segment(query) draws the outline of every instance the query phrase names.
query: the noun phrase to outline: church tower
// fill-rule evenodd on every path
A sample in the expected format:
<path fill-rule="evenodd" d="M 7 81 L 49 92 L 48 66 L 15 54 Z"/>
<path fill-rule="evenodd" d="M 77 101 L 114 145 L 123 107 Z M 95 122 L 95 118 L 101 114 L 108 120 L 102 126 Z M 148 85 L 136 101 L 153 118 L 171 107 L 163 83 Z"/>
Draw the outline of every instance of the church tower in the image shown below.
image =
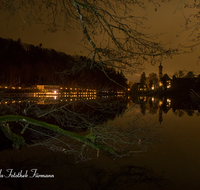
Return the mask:
<path fill-rule="evenodd" d="M 161 80 L 163 73 L 162 72 L 163 66 L 161 64 L 161 62 L 158 68 L 159 68 L 159 80 Z"/>

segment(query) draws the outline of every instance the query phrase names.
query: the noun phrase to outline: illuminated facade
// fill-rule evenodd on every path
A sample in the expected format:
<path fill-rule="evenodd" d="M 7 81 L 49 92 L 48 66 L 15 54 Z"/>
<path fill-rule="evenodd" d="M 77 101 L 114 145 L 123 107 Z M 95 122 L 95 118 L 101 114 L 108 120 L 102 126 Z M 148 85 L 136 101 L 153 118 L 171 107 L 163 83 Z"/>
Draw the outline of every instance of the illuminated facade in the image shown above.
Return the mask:
<path fill-rule="evenodd" d="M 172 81 L 168 75 L 167 74 L 164 74 L 163 78 L 162 76 L 162 80 L 163 86 L 165 90 L 171 88 L 171 85 Z"/>
<path fill-rule="evenodd" d="M 42 92 L 46 92 L 44 93 L 48 92 L 55 93 L 55 91 L 58 92 L 60 88 L 59 87 L 58 85 L 37 85 L 37 89 L 41 91 Z"/>

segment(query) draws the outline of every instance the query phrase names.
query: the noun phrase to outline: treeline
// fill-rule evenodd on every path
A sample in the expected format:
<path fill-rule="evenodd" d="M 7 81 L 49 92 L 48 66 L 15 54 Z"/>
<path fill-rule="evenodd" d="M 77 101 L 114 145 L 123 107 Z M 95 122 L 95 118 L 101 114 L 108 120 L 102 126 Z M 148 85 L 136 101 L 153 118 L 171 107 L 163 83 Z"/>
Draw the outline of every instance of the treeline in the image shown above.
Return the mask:
<path fill-rule="evenodd" d="M 193 71 L 188 71 L 188 72 L 184 70 L 179 70 L 175 72 L 173 76 L 173 78 L 188 78 L 192 79 L 193 78 L 197 78 L 199 81 L 200 77 L 200 74 L 196 75 Z"/>
<path fill-rule="evenodd" d="M 126 88 L 126 79 L 122 72 L 117 71 L 113 68 L 109 68 L 104 65 L 104 69 L 108 76 L 108 78 L 95 61 L 93 64 L 91 60 L 83 56 L 73 56 L 67 55 L 62 52 L 58 52 L 53 49 L 42 48 L 42 44 L 36 46 L 29 44 L 22 43 L 20 39 L 16 41 L 10 39 L 6 39 L 0 38 L 0 85 L 17 86 L 32 86 L 38 84 L 53 84 L 63 86 L 79 87 L 86 88 L 90 88 L 100 90 L 118 90 L 122 87 L 108 79 L 110 78 Z"/>

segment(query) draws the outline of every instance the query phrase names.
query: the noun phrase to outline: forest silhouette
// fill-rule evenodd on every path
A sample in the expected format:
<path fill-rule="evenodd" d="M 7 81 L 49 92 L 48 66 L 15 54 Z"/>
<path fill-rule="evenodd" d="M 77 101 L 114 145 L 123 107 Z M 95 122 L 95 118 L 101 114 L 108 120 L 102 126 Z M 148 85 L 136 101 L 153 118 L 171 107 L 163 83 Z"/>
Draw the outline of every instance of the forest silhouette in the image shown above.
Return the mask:
<path fill-rule="evenodd" d="M 114 68 L 104 65 L 104 71 L 99 67 L 97 62 L 94 64 L 91 59 L 84 56 L 80 56 L 76 55 L 72 56 L 52 49 L 43 48 L 41 43 L 37 46 L 32 45 L 30 44 L 22 43 L 20 38 L 16 41 L 10 39 L 6 39 L 0 38 L 0 58 L 1 62 L 0 67 L 0 84 L 10 86 L 22 86 L 27 87 L 33 86 L 39 84 L 51 84 L 63 86 L 77 87 L 88 88 L 99 90 L 112 90 L 114 91 L 122 89 L 121 85 L 122 86 L 126 87 L 126 79 L 122 72 L 116 71 Z M 96 65 L 91 68 L 91 64 Z M 109 80 L 111 79 L 115 81 Z"/>

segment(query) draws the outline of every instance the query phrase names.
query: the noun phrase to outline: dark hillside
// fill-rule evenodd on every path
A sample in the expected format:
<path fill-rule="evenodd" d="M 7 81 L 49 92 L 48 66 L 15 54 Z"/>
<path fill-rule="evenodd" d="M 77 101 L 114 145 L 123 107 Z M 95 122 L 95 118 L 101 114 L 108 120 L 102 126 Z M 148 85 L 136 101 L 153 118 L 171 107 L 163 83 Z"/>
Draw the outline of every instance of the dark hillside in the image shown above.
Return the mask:
<path fill-rule="evenodd" d="M 42 43 L 36 46 L 29 44 L 22 43 L 20 39 L 16 41 L 10 39 L 6 39 L 0 38 L 0 85 L 17 86 L 32 86 L 38 84 L 54 84 L 62 86 L 80 87 L 89 88 L 100 90 L 102 89 L 107 90 L 119 90 L 122 88 L 120 86 L 109 80 L 107 76 L 98 68 L 98 64 L 95 62 L 91 68 L 91 60 L 83 56 L 74 56 L 68 55 L 62 52 L 55 51 L 54 49 L 47 49 L 42 47 Z M 108 68 L 105 64 L 104 68 L 109 77 L 117 82 L 123 86 L 126 86 L 126 79 L 122 72 L 118 72 L 113 68 Z"/>

